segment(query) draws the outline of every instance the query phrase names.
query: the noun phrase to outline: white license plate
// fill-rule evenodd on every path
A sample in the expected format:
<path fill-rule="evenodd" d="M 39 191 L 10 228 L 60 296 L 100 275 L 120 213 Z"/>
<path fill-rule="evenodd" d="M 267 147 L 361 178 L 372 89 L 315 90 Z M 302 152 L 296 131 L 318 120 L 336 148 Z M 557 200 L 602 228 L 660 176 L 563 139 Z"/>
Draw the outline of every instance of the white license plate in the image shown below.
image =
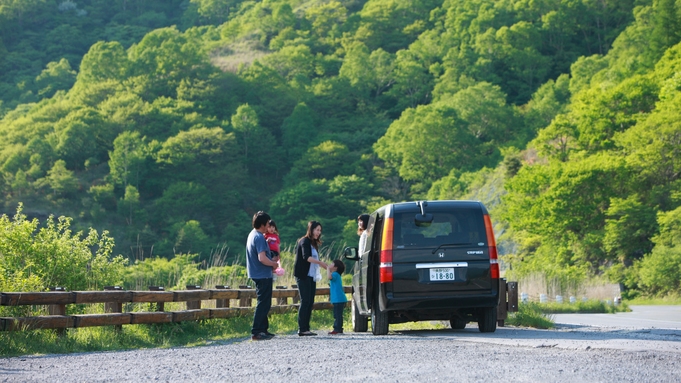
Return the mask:
<path fill-rule="evenodd" d="M 430 274 L 430 281 L 451 281 L 455 280 L 454 268 L 429 268 Z"/>

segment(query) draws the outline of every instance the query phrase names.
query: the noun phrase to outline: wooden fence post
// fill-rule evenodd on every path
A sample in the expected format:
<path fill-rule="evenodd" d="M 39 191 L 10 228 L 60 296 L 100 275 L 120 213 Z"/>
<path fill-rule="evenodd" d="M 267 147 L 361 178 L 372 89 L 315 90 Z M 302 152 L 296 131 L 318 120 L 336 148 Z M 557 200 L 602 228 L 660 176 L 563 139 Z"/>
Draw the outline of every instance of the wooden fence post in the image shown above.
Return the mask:
<path fill-rule="evenodd" d="M 52 304 L 47 307 L 49 315 L 58 315 L 62 316 L 66 315 L 66 304 Z M 57 328 L 56 332 L 58 336 L 62 336 L 66 335 L 66 328 Z M 52 291 L 58 291 L 63 292 L 67 290 L 62 287 L 50 287 L 49 290 Z"/>
<path fill-rule="evenodd" d="M 281 297 L 279 298 L 275 298 L 277 299 L 276 304 L 279 305 L 287 305 L 287 297 Z M 276 289 L 285 289 L 288 287 L 284 286 L 276 286 Z"/>
<path fill-rule="evenodd" d="M 299 292 L 296 294 L 295 294 L 292 300 L 293 305 L 294 304 L 298 304 L 300 300 L 300 296 Z M 297 284 L 294 284 L 290 286 L 293 287 L 291 288 L 297 289 Z"/>
<path fill-rule="evenodd" d="M 105 310 L 105 313 L 122 313 L 122 302 L 105 302 L 104 306 Z M 119 286 L 105 286 L 104 289 L 106 291 L 120 291 L 123 289 Z M 114 325 L 115 331 L 122 331 L 122 325 Z"/>
<path fill-rule="evenodd" d="M 242 297 L 241 299 L 240 297 L 239 306 L 242 307 L 251 307 L 252 305 L 252 298 Z M 240 284 L 239 289 L 251 289 L 251 286 L 245 285 L 241 285 Z"/>
<path fill-rule="evenodd" d="M 216 308 L 226 308 L 230 307 L 230 300 L 228 299 L 216 299 Z M 231 286 L 221 285 L 216 285 L 215 288 L 218 289 L 229 289 L 230 287 Z"/>
<path fill-rule="evenodd" d="M 159 312 L 163 312 L 164 310 L 164 303 L 166 302 L 155 302 L 155 311 Z M 152 291 L 164 291 L 164 286 L 149 286 L 149 290 Z"/>
<path fill-rule="evenodd" d="M 201 309 L 201 301 L 199 300 L 197 301 L 188 301 L 186 302 L 186 306 L 187 310 Z M 194 285 L 186 285 L 186 289 L 189 290 L 200 290 L 202 286 Z"/>

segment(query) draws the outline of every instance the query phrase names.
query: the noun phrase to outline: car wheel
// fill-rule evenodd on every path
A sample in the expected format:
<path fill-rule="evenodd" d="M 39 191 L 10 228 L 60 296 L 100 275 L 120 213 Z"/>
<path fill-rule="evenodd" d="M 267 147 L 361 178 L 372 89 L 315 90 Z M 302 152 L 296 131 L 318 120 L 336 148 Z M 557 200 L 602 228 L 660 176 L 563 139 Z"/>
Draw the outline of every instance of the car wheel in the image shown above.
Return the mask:
<path fill-rule="evenodd" d="M 462 319 L 457 318 L 453 318 L 451 319 L 450 320 L 450 325 L 452 329 L 454 329 L 458 330 L 463 329 L 466 327 L 467 321 Z"/>
<path fill-rule="evenodd" d="M 366 332 L 368 329 L 368 318 L 360 314 L 355 302 L 354 303 L 354 299 L 351 304 L 351 315 L 353 331 L 356 332 Z"/>
<path fill-rule="evenodd" d="M 371 317 L 372 325 L 372 331 L 373 335 L 385 335 L 388 333 L 389 329 L 388 313 L 382 310 L 381 312 L 377 296 L 373 304 Z"/>
<path fill-rule="evenodd" d="M 478 320 L 478 327 L 480 332 L 495 332 L 497 325 L 497 307 L 489 307 L 481 309 Z"/>

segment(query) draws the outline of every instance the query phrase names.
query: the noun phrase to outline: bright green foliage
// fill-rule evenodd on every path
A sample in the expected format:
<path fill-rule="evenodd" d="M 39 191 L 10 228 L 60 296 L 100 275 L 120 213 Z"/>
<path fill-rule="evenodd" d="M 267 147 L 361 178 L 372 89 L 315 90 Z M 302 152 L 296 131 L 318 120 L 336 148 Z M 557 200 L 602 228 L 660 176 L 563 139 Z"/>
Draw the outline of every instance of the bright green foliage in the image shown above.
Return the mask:
<path fill-rule="evenodd" d="M 0 188 L 7 212 L 23 201 L 30 203 L 30 216 L 47 211 L 78 218 L 78 227 L 110 228 L 129 257 L 195 252 L 204 261 L 215 246 L 231 247 L 230 260 L 239 259 L 254 211 L 267 210 L 281 224 L 285 243 L 301 236 L 308 219 L 322 220 L 327 244 L 343 239 L 355 242 L 350 223 L 357 215 L 388 202 L 424 198 L 470 198 L 484 201 L 494 218 L 502 255 L 518 274 L 540 269 L 563 280 L 604 273 L 632 288 L 656 289 L 638 279 L 637 261 L 655 253 L 657 229 L 665 227 L 660 217 L 680 207 L 679 123 L 681 71 L 678 3 L 671 0 L 621 1 L 563 0 L 390 0 L 307 2 L 296 0 L 174 0 L 56 2 L 33 0 L 0 3 Z"/>
<path fill-rule="evenodd" d="M 62 58 L 59 62 L 49 62 L 46 67 L 36 79 L 36 86 L 39 88 L 38 95 L 44 97 L 52 97 L 56 91 L 63 90 L 67 90 L 74 84 L 76 77 L 76 73 L 66 59 Z"/>
<path fill-rule="evenodd" d="M 114 151 L 109 153 L 109 162 L 110 174 L 113 181 L 118 184 L 122 184 L 125 189 L 129 183 L 139 187 L 139 181 L 144 175 L 144 163 L 148 156 L 146 151 L 146 147 L 143 139 L 138 132 L 123 132 L 113 141 Z"/>
<path fill-rule="evenodd" d="M 202 254 L 206 259 L 210 253 L 211 245 L 209 238 L 200 226 L 200 222 L 193 220 L 191 220 L 186 222 L 184 226 L 179 229 L 177 233 L 177 238 L 174 246 L 174 250 L 177 254 L 182 253 Z"/>
<path fill-rule="evenodd" d="M 499 157 L 496 146 L 503 143 L 507 129 L 511 129 L 509 122 L 513 117 L 512 111 L 506 107 L 503 95 L 498 88 L 485 83 L 481 83 L 461 91 L 450 97 L 429 105 L 406 110 L 399 119 L 393 123 L 386 134 L 375 144 L 375 151 L 388 165 L 396 167 L 401 177 L 414 183 L 417 190 L 446 175 L 453 168 L 463 171 L 477 170 L 487 165 L 494 165 Z"/>
<path fill-rule="evenodd" d="M 125 50 L 119 42 L 98 42 L 91 47 L 89 51 L 83 58 L 78 76 L 78 81 L 84 84 L 109 80 L 122 80 L 126 74 L 129 64 Z"/>
<path fill-rule="evenodd" d="M 681 272 L 681 206 L 671 211 L 658 214 L 657 221 L 659 225 L 659 234 L 652 239 L 656 246 L 640 260 L 635 263 L 633 270 L 629 274 L 629 284 L 639 287 L 640 291 L 649 296 L 663 297 L 669 295 L 673 296 L 678 294 L 680 288 Z"/>
<path fill-rule="evenodd" d="M 678 292 L 681 287 L 681 247 L 677 246 L 673 247 L 669 247 L 662 245 L 656 245 L 652 252 L 644 257 L 641 261 L 636 263 L 635 269 L 638 276 L 637 281 L 642 292 L 646 293 L 653 296 L 661 296 L 672 295 Z"/>
<path fill-rule="evenodd" d="M 212 24 L 218 24 L 227 20 L 229 15 L 232 10 L 231 8 L 238 4 L 238 1 L 234 0 L 190 0 L 192 4 L 196 4 L 198 12 L 203 19 Z"/>
<path fill-rule="evenodd" d="M 509 325 L 516 326 L 531 327 L 541 329 L 546 329 L 553 328 L 555 325 L 548 315 L 543 312 L 539 304 L 530 302 L 525 304 L 520 304 L 518 308 L 518 312 L 510 313 L 505 323 Z"/>
<path fill-rule="evenodd" d="M 325 141 L 318 145 L 309 149 L 300 159 L 295 162 L 292 169 L 287 178 L 290 184 L 298 183 L 305 180 L 322 179 L 330 179 L 339 174 L 351 174 L 355 170 L 353 164 L 357 162 L 346 145 L 332 141 Z"/>
<path fill-rule="evenodd" d="M 62 217 L 56 220 L 52 217 L 48 218 L 41 228 L 37 219 L 30 220 L 23 214 L 21 205 L 12 220 L 5 215 L 0 217 L 0 267 L 3 271 L 0 278 L 0 291 L 43 291 L 52 286 L 60 286 L 72 290 L 96 290 L 108 285 L 118 284 L 122 281 L 123 269 L 127 261 L 120 256 L 112 257 L 113 241 L 106 231 L 100 235 L 93 229 L 83 238 L 82 232 L 75 233 L 71 232 L 71 219 Z"/>
<path fill-rule="evenodd" d="M 536 165 L 522 168 L 516 176 L 507 182 L 506 187 L 508 194 L 502 198 L 506 206 L 501 218 L 508 222 L 527 253 L 524 260 L 525 266 L 515 265 L 514 267 L 528 267 L 537 271 L 550 265 L 551 269 L 547 270 L 550 275 L 556 274 L 570 273 L 570 266 L 579 269 L 589 267 L 596 268 L 609 259 L 601 248 L 602 236 L 608 207 L 612 198 L 617 196 L 624 189 L 629 173 L 622 159 L 604 155 L 584 158 L 580 161 L 565 163 L 555 162 L 547 166 Z"/>
<path fill-rule="evenodd" d="M 603 240 L 604 249 L 623 263 L 631 265 L 633 260 L 640 258 L 645 254 L 649 253 L 652 248 L 651 237 L 657 232 L 657 223 L 654 209 L 639 202 L 634 194 L 626 199 L 612 198 L 607 213 L 608 217 L 605 222 L 605 232 Z"/>
<path fill-rule="evenodd" d="M 38 182 L 43 181 L 52 191 L 54 196 L 61 197 L 69 196 L 75 192 L 78 186 L 78 181 L 76 177 L 74 177 L 73 172 L 67 169 L 63 160 L 58 160 L 50 170 L 45 178 Z"/>

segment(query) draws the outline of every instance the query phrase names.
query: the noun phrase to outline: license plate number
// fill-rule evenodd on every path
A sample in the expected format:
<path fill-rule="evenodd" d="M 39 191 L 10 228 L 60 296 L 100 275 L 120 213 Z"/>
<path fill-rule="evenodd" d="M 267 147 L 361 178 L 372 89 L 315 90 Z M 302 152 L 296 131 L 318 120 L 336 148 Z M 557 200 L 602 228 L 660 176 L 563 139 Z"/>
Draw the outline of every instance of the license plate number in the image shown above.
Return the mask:
<path fill-rule="evenodd" d="M 451 281 L 455 280 L 454 268 L 429 268 L 430 274 L 430 281 Z"/>

